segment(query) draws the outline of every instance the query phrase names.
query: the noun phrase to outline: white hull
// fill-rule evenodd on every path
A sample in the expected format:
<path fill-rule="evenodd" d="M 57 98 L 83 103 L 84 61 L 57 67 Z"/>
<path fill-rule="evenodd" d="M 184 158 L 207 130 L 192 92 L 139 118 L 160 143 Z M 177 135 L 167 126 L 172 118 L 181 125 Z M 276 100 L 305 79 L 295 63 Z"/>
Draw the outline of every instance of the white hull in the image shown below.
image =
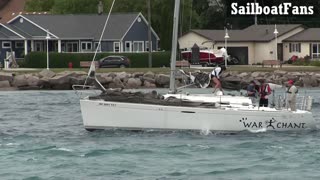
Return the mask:
<path fill-rule="evenodd" d="M 221 109 L 217 108 L 201 108 L 191 107 L 171 106 L 140 104 L 131 103 L 111 102 L 100 100 L 94 100 L 82 99 L 80 102 L 84 126 L 87 130 L 94 129 L 109 129 L 115 128 L 133 130 L 149 129 L 160 130 L 199 130 L 222 131 L 241 131 L 245 130 L 254 131 L 268 130 L 277 131 L 298 131 L 308 129 L 313 129 L 317 126 L 311 112 L 303 111 L 292 112 L 285 110 L 276 110 L 272 108 L 262 108 L 258 109 L 253 107 L 245 109 L 237 108 L 225 108 Z"/>

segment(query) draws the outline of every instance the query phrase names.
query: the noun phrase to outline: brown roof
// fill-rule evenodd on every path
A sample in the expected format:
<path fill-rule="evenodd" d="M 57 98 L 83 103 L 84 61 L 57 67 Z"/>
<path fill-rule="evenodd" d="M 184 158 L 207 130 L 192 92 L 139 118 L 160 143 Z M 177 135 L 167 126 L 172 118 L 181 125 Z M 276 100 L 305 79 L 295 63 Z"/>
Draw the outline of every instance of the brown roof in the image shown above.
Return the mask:
<path fill-rule="evenodd" d="M 228 30 L 229 37 L 231 37 L 227 40 L 230 42 L 266 42 L 273 40 L 275 37 L 274 33 L 275 27 L 274 25 L 253 25 L 241 30 Z M 218 42 L 220 41 L 222 42 L 224 41 L 225 31 L 223 30 L 192 30 L 192 32 L 196 33 L 211 40 Z M 299 27 L 303 26 L 299 24 L 289 24 L 287 25 L 277 25 L 278 35 L 278 37 L 282 35 Z"/>
<path fill-rule="evenodd" d="M 320 28 L 311 28 L 307 29 L 286 39 L 282 41 L 289 42 L 295 42 L 297 41 L 302 42 L 319 41 L 320 41 Z"/>
<path fill-rule="evenodd" d="M 6 6 L 0 10 L 0 14 L 1 20 L 0 18 L 0 23 L 5 23 L 12 19 L 13 18 L 17 15 L 24 10 L 25 2 L 28 0 L 10 0 Z"/>

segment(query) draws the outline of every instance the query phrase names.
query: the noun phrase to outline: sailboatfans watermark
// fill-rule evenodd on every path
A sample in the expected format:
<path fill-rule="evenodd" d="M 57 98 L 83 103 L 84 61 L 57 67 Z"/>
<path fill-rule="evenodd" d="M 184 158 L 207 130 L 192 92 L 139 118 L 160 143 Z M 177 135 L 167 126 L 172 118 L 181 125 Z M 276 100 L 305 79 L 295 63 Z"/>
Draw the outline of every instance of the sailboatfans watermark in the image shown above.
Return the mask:
<path fill-rule="evenodd" d="M 236 2 L 232 3 L 231 4 L 231 15 L 313 15 L 314 13 L 314 6 L 296 6 L 291 3 L 288 2 L 282 3 L 276 6 L 263 6 L 258 3 L 247 3 L 244 5 L 240 5 Z"/>

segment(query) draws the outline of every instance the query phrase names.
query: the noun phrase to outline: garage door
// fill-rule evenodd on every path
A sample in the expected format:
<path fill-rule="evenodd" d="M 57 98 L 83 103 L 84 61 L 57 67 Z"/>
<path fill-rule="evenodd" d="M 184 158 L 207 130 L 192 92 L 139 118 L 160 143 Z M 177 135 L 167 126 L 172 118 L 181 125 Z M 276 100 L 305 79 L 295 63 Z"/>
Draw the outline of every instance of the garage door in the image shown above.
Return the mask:
<path fill-rule="evenodd" d="M 240 64 L 244 65 L 248 65 L 248 47 L 227 47 L 228 54 L 237 58 L 238 60 L 239 58 Z"/>

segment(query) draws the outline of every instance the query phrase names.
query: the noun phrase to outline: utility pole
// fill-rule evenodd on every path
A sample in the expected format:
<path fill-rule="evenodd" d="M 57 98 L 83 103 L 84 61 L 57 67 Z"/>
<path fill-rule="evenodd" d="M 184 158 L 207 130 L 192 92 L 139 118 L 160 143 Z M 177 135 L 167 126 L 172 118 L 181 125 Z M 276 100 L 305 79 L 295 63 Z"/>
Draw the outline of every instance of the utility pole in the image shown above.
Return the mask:
<path fill-rule="evenodd" d="M 148 10 L 148 46 L 149 44 L 148 49 L 149 53 L 148 58 L 148 62 L 149 68 L 152 68 L 152 48 L 151 33 L 151 3 L 150 1 L 152 0 L 147 0 Z"/>

